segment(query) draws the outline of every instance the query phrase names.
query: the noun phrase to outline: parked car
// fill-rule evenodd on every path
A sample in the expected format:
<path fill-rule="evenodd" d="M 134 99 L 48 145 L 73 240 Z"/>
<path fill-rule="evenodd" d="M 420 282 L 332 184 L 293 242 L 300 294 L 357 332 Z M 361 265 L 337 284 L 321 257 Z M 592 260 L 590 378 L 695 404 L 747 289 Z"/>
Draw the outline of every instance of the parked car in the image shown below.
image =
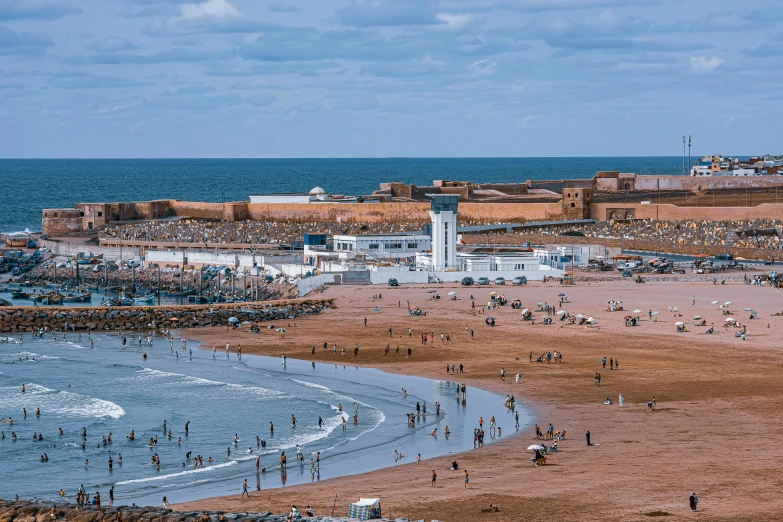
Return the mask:
<path fill-rule="evenodd" d="M 722 253 L 715 256 L 715 259 L 723 261 L 728 261 L 733 260 L 733 255 L 729 253 Z"/>
<path fill-rule="evenodd" d="M 474 279 L 471 277 L 465 277 L 461 280 L 461 284 L 464 286 L 470 286 L 474 284 Z"/>
<path fill-rule="evenodd" d="M 399 284 L 396 278 L 390 278 L 388 281 L 388 285 L 392 287 L 396 287 L 400 285 Z"/>
<path fill-rule="evenodd" d="M 490 283 L 489 279 L 486 277 L 480 277 L 479 279 L 478 277 L 477 284 L 480 285 L 489 285 Z"/>
<path fill-rule="evenodd" d="M 494 282 L 495 285 L 505 285 L 505 281 L 506 282 L 504 277 L 497 277 Z"/>
<path fill-rule="evenodd" d="M 632 277 L 632 273 L 630 271 L 626 270 L 627 271 L 623 271 L 621 275 L 623 276 L 621 277 L 625 277 L 629 278 Z"/>
<path fill-rule="evenodd" d="M 512 285 L 516 286 L 525 285 L 527 284 L 527 280 L 526 276 L 518 276 L 513 279 L 512 284 Z"/>

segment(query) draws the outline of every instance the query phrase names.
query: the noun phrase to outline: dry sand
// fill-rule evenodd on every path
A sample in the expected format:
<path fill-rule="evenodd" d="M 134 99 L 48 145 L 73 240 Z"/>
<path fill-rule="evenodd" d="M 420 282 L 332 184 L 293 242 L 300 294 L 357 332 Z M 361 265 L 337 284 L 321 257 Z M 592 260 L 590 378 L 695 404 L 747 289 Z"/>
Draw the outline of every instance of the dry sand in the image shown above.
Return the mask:
<path fill-rule="evenodd" d="M 292 504 L 313 506 L 317 514 L 330 514 L 337 494 L 335 515 L 345 515 L 348 502 L 362 496 L 381 496 L 385 516 L 432 520 L 648 520 L 664 512 L 679 519 L 726 520 L 783 520 L 779 459 L 783 451 L 780 411 L 783 392 L 780 343 L 783 318 L 769 316 L 783 308 L 783 291 L 737 284 L 681 283 L 583 282 L 571 287 L 538 283 L 500 290 L 510 299 L 518 296 L 531 309 L 539 300 L 555 304 L 560 291 L 567 293 L 573 302 L 563 306 L 570 312 L 594 315 L 599 328 L 522 323 L 519 311 L 506 306 L 494 313 L 498 326 L 486 327 L 483 315 L 471 314 L 469 295 L 475 295 L 479 307 L 494 288 L 445 285 L 386 287 L 332 287 L 323 296 L 336 298 L 336 309 L 296 321 L 284 339 L 265 329 L 260 335 L 214 329 L 187 332 L 187 336 L 204 341 L 206 346 L 241 343 L 243 352 L 311 360 L 311 346 L 316 345 L 315 360 L 334 360 L 332 353 L 319 351 L 324 340 L 346 348 L 345 363 L 377 367 L 392 372 L 446 379 L 445 364 L 464 364 L 466 373 L 455 380 L 527 401 L 543 430 L 551 421 L 557 429 L 567 429 L 567 437 L 545 467 L 531 467 L 525 448 L 534 442 L 532 425 L 518 435 L 456 457 L 462 467 L 470 471 L 472 489 L 464 490 L 462 472 L 447 472 L 452 456 L 400 465 L 372 473 L 328 480 L 313 484 L 252 493 L 249 500 L 236 496 L 202 500 L 177 506 L 184 509 L 268 510 L 285 513 Z M 745 323 L 745 307 L 757 308 L 760 319 L 747 322 L 750 334 L 745 342 L 722 328 L 724 316 L 712 300 L 735 302 L 730 308 Z M 626 309 L 659 310 L 658 322 L 650 322 L 645 314 L 640 327 L 624 327 L 625 312 L 606 312 L 608 299 L 621 299 Z M 717 335 L 704 335 L 705 327 L 691 327 L 690 333 L 676 333 L 674 323 L 697 314 L 716 324 Z M 563 364 L 529 364 L 529 354 L 546 351 L 563 351 Z M 603 356 L 619 359 L 619 371 L 603 371 L 600 388 L 593 383 Z M 406 301 L 426 309 L 427 316 L 406 317 Z M 687 503 L 691 490 L 700 497 L 699 511 L 691 514 Z M 435 333 L 437 340 L 424 349 L 419 342 L 421 332 Z M 446 346 L 439 342 L 440 332 L 449 333 L 455 344 Z M 429 301 L 428 288 L 437 288 L 443 299 Z M 586 447 L 584 435 L 588 429 L 598 446 Z M 491 503 L 501 506 L 500 513 L 480 513 Z M 646 402 L 657 397 L 658 411 L 649 413 Z M 676 305 L 685 317 L 675 318 L 666 308 Z M 431 470 L 438 470 L 438 486 L 430 487 Z M 457 290 L 460 301 L 446 300 L 449 290 Z M 383 347 L 390 341 L 393 354 L 383 357 Z M 498 375 L 503 367 L 510 382 L 502 383 Z M 623 393 L 626 407 L 620 410 L 616 399 Z M 512 382 L 517 370 L 523 375 L 520 385 Z M 359 342 L 359 356 L 354 359 L 351 348 Z M 608 394 L 616 404 L 600 405 Z M 413 358 L 403 356 L 409 345 L 413 348 Z M 472 340 L 465 329 L 466 324 L 476 332 Z M 370 311 L 378 304 L 381 314 Z M 372 299 L 380 291 L 384 299 Z"/>

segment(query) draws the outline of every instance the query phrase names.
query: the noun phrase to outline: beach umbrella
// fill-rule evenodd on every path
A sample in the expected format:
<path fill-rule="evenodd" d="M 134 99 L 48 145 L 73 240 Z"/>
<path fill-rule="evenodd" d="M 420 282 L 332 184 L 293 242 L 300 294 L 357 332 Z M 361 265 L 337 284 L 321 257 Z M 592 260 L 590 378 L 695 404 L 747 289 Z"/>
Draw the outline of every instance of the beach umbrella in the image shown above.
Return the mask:
<path fill-rule="evenodd" d="M 485 319 L 487 320 L 494 320 L 496 319 L 492 316 L 490 316 Z"/>
<path fill-rule="evenodd" d="M 561 316 L 567 314 L 567 311 L 563 310 L 561 310 L 557 312 L 557 315 Z"/>
<path fill-rule="evenodd" d="M 656 311 L 654 311 L 653 310 L 652 315 L 660 315 L 660 312 Z"/>
<path fill-rule="evenodd" d="M 729 318 L 726 318 L 724 322 L 734 322 L 734 318 L 731 317 L 727 317 Z"/>
<path fill-rule="evenodd" d="M 633 310 L 633 313 L 639 314 L 644 313 L 640 310 L 638 309 L 634 309 L 636 310 Z"/>
<path fill-rule="evenodd" d="M 695 321 L 702 320 L 702 317 L 697 315 L 693 317 L 694 322 Z"/>
<path fill-rule="evenodd" d="M 581 314 L 581 313 L 576 315 L 577 318 L 585 318 L 586 316 L 585 314 Z"/>
<path fill-rule="evenodd" d="M 537 451 L 535 450 L 542 451 L 544 450 L 544 447 L 540 445 L 532 445 L 528 447 L 527 450 L 532 451 Z"/>
<path fill-rule="evenodd" d="M 675 326 L 684 326 L 684 323 L 682 322 L 677 322 L 676 321 Z"/>
<path fill-rule="evenodd" d="M 530 311 L 528 310 L 530 309 L 526 308 L 522 310 L 521 313 L 524 314 Z"/>
<path fill-rule="evenodd" d="M 542 301 L 543 302 L 539 302 L 536 304 L 540 307 L 542 307 L 547 305 L 547 303 Z"/>
<path fill-rule="evenodd" d="M 497 295 L 499 293 L 495 291 L 491 292 L 488 294 L 491 296 Z"/>
<path fill-rule="evenodd" d="M 451 291 L 447 294 L 450 296 L 456 295 L 456 292 L 455 291 Z"/>
<path fill-rule="evenodd" d="M 550 319 L 550 317 L 547 313 L 547 315 L 542 316 L 542 319 Z"/>
<path fill-rule="evenodd" d="M 236 317 L 230 317 L 228 320 L 228 322 L 233 323 L 238 323 L 239 321 L 240 320 Z"/>
<path fill-rule="evenodd" d="M 727 307 L 733 304 L 731 301 L 725 301 L 727 302 L 723 303 L 724 304 L 722 305 Z"/>
<path fill-rule="evenodd" d="M 719 304 L 719 301 L 716 300 L 711 302 L 712 305 L 716 305 Z"/>
<path fill-rule="evenodd" d="M 587 320 L 589 323 L 594 324 L 597 322 L 593 317 L 588 317 Z"/>
<path fill-rule="evenodd" d="M 286 333 L 288 331 L 284 328 L 279 328 L 275 330 L 277 331 L 276 332 L 282 333 Z"/>
<path fill-rule="evenodd" d="M 756 317 L 757 319 L 757 313 L 755 309 L 751 308 L 745 308 L 744 311 L 747 311 L 751 313 L 751 317 L 755 319 Z"/>
<path fill-rule="evenodd" d="M 566 294 L 561 292 L 561 293 L 558 294 L 558 297 L 565 297 L 566 295 Z"/>

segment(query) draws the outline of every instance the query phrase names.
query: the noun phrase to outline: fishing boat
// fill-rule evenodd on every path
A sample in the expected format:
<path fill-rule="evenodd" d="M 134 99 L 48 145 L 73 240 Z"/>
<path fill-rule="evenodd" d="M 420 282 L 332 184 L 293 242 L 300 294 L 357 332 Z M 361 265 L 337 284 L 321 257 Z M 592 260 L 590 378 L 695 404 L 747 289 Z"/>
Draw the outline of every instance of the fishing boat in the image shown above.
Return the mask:
<path fill-rule="evenodd" d="M 188 297 L 188 303 L 191 304 L 204 304 L 208 302 L 208 298 L 206 296 L 200 295 L 191 295 L 189 296 Z"/>
<path fill-rule="evenodd" d="M 0 306 L 15 306 L 10 302 L 1 298 L 0 299 Z"/>
<path fill-rule="evenodd" d="M 63 302 L 82 302 L 87 303 L 91 302 L 91 293 L 68 293 L 63 296 Z"/>
<path fill-rule="evenodd" d="M 114 307 L 127 306 L 131 306 L 134 304 L 132 299 L 123 296 L 115 298 L 108 298 L 104 297 L 101 303 L 101 306 Z"/>
<path fill-rule="evenodd" d="M 133 304 L 149 304 L 154 303 L 154 301 L 155 297 L 153 293 L 148 295 L 133 297 L 132 300 Z"/>
<path fill-rule="evenodd" d="M 31 295 L 21 289 L 17 289 L 12 291 L 11 296 L 14 299 L 29 299 Z"/>
<path fill-rule="evenodd" d="M 32 299 L 36 302 L 39 302 L 44 305 L 57 305 L 63 303 L 64 296 L 61 294 L 52 292 L 52 293 L 35 295 Z"/>
<path fill-rule="evenodd" d="M 185 297 L 196 294 L 196 290 L 184 290 L 182 291 L 170 291 L 169 290 L 168 295 L 174 297 Z"/>

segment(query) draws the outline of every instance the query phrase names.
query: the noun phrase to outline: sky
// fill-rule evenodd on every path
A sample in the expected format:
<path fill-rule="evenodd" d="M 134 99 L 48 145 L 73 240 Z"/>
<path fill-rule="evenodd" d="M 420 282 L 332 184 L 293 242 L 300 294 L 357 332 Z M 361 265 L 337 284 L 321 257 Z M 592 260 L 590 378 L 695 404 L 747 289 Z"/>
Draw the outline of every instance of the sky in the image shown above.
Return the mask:
<path fill-rule="evenodd" d="M 404 0 L 0 0 L 0 158 L 125 157 L 371 157 L 612 156 L 681 155 L 683 135 L 693 135 L 693 154 L 747 155 L 783 152 L 783 0 Z"/>

